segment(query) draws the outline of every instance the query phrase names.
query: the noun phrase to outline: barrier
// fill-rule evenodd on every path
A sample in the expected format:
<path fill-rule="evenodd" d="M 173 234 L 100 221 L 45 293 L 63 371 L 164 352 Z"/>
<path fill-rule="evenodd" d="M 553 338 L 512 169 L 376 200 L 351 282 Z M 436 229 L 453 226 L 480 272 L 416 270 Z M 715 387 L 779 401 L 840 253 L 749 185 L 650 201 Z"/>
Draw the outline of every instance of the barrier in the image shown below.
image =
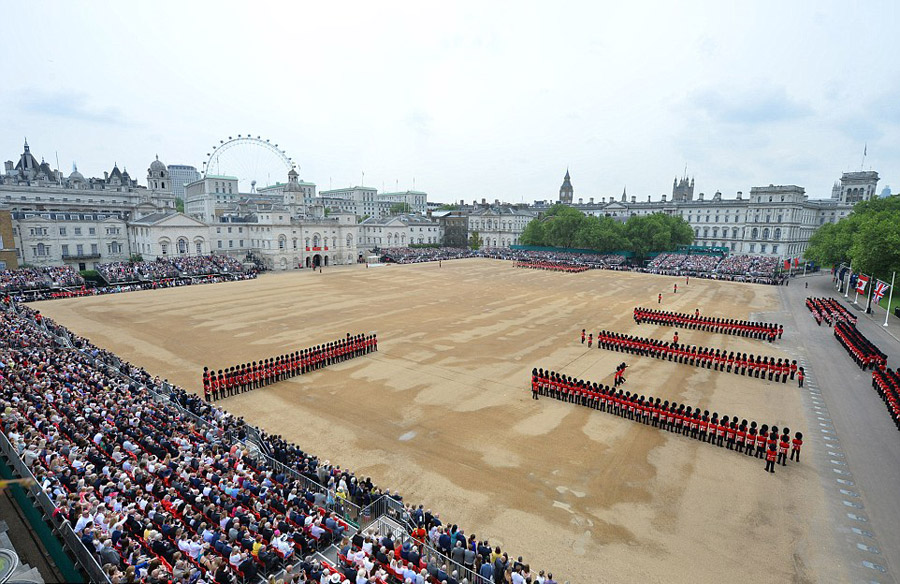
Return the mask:
<path fill-rule="evenodd" d="M 110 580 L 97 561 L 96 557 L 88 550 L 69 524 L 54 515 L 55 505 L 49 497 L 40 487 L 35 476 L 20 458 L 4 433 L 0 432 L 0 451 L 11 467 L 14 474 L 21 478 L 31 479 L 34 483 L 26 490 L 37 505 L 32 506 L 41 510 L 66 548 L 73 554 L 78 565 L 88 577 L 88 581 L 102 584 L 106 583 L 111 584 Z M 72 580 L 75 575 L 67 567 L 62 558 L 54 557 L 59 568 L 67 580 Z M 40 536 L 40 525 L 44 525 L 44 530 L 48 529 L 42 521 L 38 524 L 31 523 Z M 12 486 L 13 492 L 20 487 Z M 23 510 L 28 510 L 22 504 Z M 52 545 L 47 547 L 52 550 Z"/>

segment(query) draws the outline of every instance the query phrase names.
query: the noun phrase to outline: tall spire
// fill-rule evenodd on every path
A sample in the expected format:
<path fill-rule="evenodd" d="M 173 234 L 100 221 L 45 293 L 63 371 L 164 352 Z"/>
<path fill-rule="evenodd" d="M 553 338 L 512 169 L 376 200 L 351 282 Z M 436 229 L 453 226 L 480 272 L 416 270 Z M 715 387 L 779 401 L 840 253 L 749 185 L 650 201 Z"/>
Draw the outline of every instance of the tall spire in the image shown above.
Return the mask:
<path fill-rule="evenodd" d="M 28 143 L 27 141 L 27 137 L 25 137 L 24 144 L 24 151 L 25 153 L 29 153 L 30 152 L 30 148 Z"/>

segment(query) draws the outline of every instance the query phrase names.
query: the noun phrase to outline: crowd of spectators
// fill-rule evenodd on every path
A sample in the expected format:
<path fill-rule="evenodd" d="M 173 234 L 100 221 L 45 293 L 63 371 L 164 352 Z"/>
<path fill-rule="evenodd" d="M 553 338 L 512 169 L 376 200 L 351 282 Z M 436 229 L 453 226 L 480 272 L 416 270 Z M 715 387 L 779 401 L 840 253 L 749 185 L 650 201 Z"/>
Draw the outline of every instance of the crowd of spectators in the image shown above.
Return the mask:
<path fill-rule="evenodd" d="M 14 270 L 0 270 L 0 293 L 8 293 L 21 291 L 82 286 L 84 282 L 83 278 L 69 266 L 53 266 L 49 267 L 31 267 Z"/>
<path fill-rule="evenodd" d="M 104 279 L 110 284 L 148 280 L 154 281 L 175 278 L 182 276 L 186 277 L 238 272 L 242 272 L 242 265 L 240 261 L 229 256 L 219 255 L 209 255 L 205 256 L 178 256 L 167 258 L 160 258 L 150 261 L 126 262 L 117 262 L 98 264 L 97 270 Z"/>
<path fill-rule="evenodd" d="M 766 256 L 736 255 L 730 255 L 723 259 L 716 271 L 721 274 L 732 275 L 746 275 L 754 277 L 774 277 L 780 262 L 779 258 Z"/>
<path fill-rule="evenodd" d="M 481 253 L 477 251 L 464 248 L 442 247 L 440 248 L 386 248 L 381 250 L 380 261 L 387 263 L 407 264 L 475 257 L 481 257 Z"/>
<path fill-rule="evenodd" d="M 55 517 L 69 524 L 112 582 L 207 583 L 229 584 L 237 580 L 253 582 L 280 575 L 283 582 L 385 583 L 398 574 L 412 573 L 412 582 L 464 582 L 447 569 L 459 555 L 459 573 L 466 572 L 474 582 L 491 567 L 521 576 L 528 568 L 471 536 L 467 540 L 456 526 L 443 526 L 437 514 L 407 505 L 402 513 L 410 526 L 410 538 L 391 547 L 382 539 L 376 552 L 372 540 L 344 541 L 353 529 L 344 518 L 349 506 L 365 507 L 385 496 L 403 506 L 402 497 L 308 453 L 279 436 L 269 436 L 196 396 L 169 385 L 60 326 L 6 296 L 0 314 L 0 424 L 14 450 L 56 506 Z M 333 542 L 341 546 L 346 562 L 315 561 L 311 554 Z M 277 462 L 252 456 L 248 435 L 252 432 Z M 439 561 L 422 546 L 430 542 L 449 556 Z M 474 548 L 479 572 L 468 572 L 470 555 L 461 546 Z"/>

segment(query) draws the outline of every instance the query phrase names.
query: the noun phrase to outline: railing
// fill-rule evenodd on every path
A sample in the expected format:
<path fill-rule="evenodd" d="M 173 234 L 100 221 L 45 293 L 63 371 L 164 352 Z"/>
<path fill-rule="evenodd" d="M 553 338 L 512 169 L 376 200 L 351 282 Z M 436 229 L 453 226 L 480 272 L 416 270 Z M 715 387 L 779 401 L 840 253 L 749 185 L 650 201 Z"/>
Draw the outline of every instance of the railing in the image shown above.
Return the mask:
<path fill-rule="evenodd" d="M 75 560 L 88 576 L 90 582 L 105 583 L 111 582 L 94 555 L 88 550 L 69 524 L 69 523 L 53 515 L 56 507 L 49 497 L 40 487 L 36 478 L 20 458 L 4 433 L 0 432 L 0 451 L 8 461 L 16 475 L 34 481 L 28 489 L 37 504 L 42 510 L 45 516 L 49 518 L 54 531 L 59 535 L 67 549 L 75 556 Z"/>
<path fill-rule="evenodd" d="M 427 537 L 424 543 L 417 542 L 400 524 L 384 517 L 374 520 L 368 529 L 376 531 L 379 536 L 390 535 L 395 542 L 402 544 L 408 541 L 413 546 L 421 549 L 421 557 L 427 563 L 433 561 L 439 567 L 446 565 L 448 575 L 455 571 L 459 574 L 457 580 L 461 581 L 465 578 L 471 584 L 492 584 L 491 580 L 480 575 L 472 569 L 452 560 L 436 548 L 433 547 Z"/>

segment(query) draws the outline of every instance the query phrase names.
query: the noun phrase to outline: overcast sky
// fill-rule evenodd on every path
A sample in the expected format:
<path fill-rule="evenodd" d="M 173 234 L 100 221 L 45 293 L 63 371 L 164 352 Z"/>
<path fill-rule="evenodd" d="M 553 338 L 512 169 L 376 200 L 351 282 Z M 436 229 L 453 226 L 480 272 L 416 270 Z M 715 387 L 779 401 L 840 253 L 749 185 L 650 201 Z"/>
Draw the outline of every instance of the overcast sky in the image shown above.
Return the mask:
<path fill-rule="evenodd" d="M 842 171 L 860 169 L 865 143 L 869 150 L 865 164 L 900 191 L 900 70 L 897 2 L 593 2 L 430 2 L 390 3 L 314 2 L 94 2 L 20 3 L 3 11 L 0 51 L 3 65 L 0 99 L 0 158 L 16 160 L 26 135 L 34 153 L 68 173 L 74 160 L 84 175 L 100 176 L 116 162 L 145 183 L 147 165 L 157 153 L 163 162 L 202 165 L 211 146 L 227 136 L 250 133 L 277 141 L 299 165 L 301 178 L 317 183 L 320 190 L 360 183 L 363 170 L 367 186 L 425 190 L 436 201 L 494 198 L 513 202 L 556 198 L 565 169 L 570 168 L 576 197 L 635 196 L 670 194 L 672 179 L 685 171 L 696 177 L 697 191 L 727 195 L 770 183 L 804 185 L 811 198 L 826 197 Z"/>

